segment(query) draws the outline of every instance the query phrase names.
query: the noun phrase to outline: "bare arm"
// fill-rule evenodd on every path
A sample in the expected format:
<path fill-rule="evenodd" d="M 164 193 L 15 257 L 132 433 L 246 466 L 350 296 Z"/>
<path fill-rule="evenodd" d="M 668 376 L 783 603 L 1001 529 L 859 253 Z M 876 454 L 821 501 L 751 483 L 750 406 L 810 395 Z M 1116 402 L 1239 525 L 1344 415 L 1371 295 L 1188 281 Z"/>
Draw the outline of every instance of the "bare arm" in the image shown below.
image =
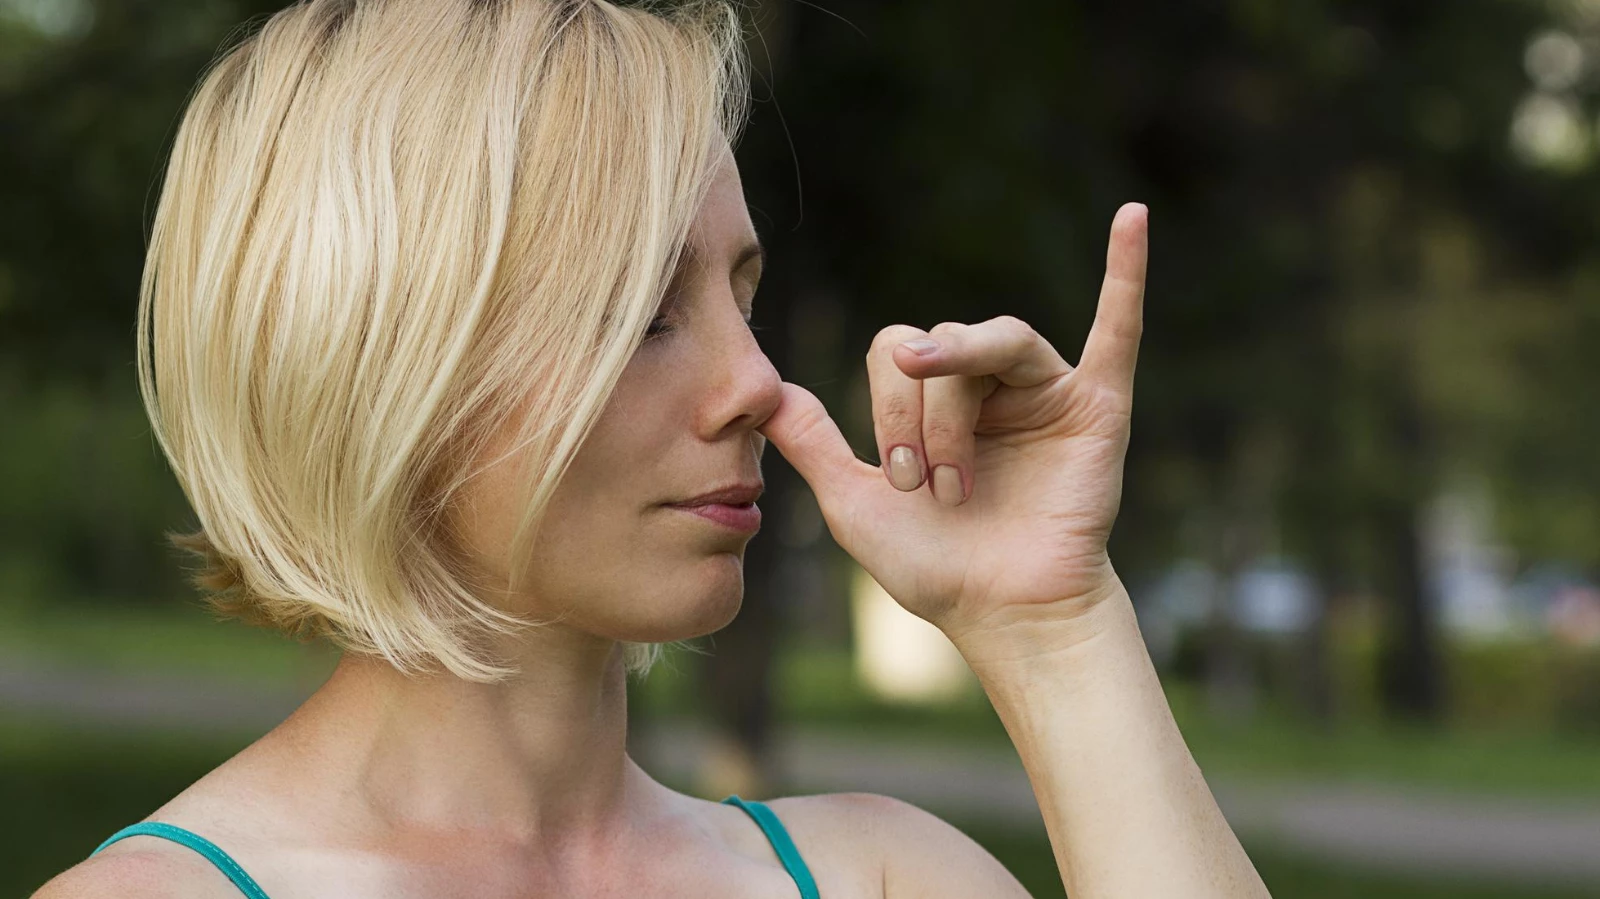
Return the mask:
<path fill-rule="evenodd" d="M 1119 582 L 1112 582 L 1087 619 L 1077 621 L 1018 624 L 1008 633 L 966 637 L 961 645 L 1013 740 L 1034 787 L 1064 886 L 1071 897 L 1268 897 L 1268 891 L 1220 811 L 1176 725 L 1138 627 L 1129 598 Z M 1019 899 L 1027 893 L 984 848 L 934 816 L 894 800 L 880 799 L 886 899 L 964 899 L 975 896 Z"/>
<path fill-rule="evenodd" d="M 887 899 L 976 899 L 1028 899 L 1028 892 L 992 854 L 969 836 L 930 813 L 898 799 L 867 793 L 841 793 L 776 799 L 771 803 L 812 863 L 822 896 L 879 894 Z"/>
<path fill-rule="evenodd" d="M 1177 727 L 1137 625 L 1131 601 L 1119 581 L 1112 581 L 1083 621 L 1017 623 L 1015 634 L 968 635 L 962 647 L 1015 743 L 1038 798 L 1064 885 L 1072 897 L 1267 897 L 1269 893 L 1219 809 Z"/>
<path fill-rule="evenodd" d="M 207 863 L 184 858 L 178 853 L 119 846 L 83 861 L 53 878 L 32 895 L 32 899 L 177 899 L 217 899 L 238 895 L 238 890 Z"/>

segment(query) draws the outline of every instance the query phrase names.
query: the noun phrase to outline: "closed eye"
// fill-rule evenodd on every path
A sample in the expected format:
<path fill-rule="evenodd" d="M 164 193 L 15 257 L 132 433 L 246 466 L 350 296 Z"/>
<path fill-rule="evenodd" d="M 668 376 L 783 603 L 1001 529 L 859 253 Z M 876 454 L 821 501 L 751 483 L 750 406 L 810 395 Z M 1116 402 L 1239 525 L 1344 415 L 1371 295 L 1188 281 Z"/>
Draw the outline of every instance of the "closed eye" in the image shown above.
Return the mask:
<path fill-rule="evenodd" d="M 670 332 L 673 328 L 667 316 L 664 314 L 655 316 L 649 324 L 645 332 L 645 339 L 648 340 L 652 338 L 658 337 Z"/>

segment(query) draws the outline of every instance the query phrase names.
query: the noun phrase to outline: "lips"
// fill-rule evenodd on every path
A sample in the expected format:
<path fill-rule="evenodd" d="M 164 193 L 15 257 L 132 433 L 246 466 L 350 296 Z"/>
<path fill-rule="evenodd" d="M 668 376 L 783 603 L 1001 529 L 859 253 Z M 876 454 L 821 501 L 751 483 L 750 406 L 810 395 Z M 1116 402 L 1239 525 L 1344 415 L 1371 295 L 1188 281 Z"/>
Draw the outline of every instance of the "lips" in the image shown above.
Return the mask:
<path fill-rule="evenodd" d="M 758 482 L 734 485 L 718 489 L 681 502 L 668 504 L 669 508 L 675 508 L 725 527 L 752 534 L 760 528 L 761 510 L 754 504 L 763 492 L 763 485 Z"/>
<path fill-rule="evenodd" d="M 705 503 L 696 505 L 672 505 L 668 507 L 696 517 L 736 531 L 752 534 L 759 530 L 762 514 L 760 508 L 753 503 L 741 505 L 733 505 L 721 503 Z"/>
<path fill-rule="evenodd" d="M 690 499 L 670 504 L 675 506 L 688 507 L 715 504 L 734 506 L 747 506 L 757 501 L 763 493 L 763 485 L 759 483 L 734 485 L 715 490 Z"/>

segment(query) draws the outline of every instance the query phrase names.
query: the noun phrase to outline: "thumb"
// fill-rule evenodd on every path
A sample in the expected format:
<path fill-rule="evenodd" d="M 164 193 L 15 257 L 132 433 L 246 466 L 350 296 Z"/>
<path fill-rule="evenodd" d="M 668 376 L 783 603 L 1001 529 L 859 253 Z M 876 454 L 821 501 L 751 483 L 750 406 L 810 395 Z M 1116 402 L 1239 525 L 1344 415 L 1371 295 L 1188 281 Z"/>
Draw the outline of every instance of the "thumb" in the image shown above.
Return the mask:
<path fill-rule="evenodd" d="M 808 484 L 816 495 L 819 507 L 830 522 L 847 521 L 853 517 L 854 504 L 866 495 L 866 488 L 875 480 L 882 480 L 881 470 L 858 459 L 819 399 L 803 387 L 786 382 L 782 384 L 782 399 L 777 409 L 757 430 L 773 444 Z"/>

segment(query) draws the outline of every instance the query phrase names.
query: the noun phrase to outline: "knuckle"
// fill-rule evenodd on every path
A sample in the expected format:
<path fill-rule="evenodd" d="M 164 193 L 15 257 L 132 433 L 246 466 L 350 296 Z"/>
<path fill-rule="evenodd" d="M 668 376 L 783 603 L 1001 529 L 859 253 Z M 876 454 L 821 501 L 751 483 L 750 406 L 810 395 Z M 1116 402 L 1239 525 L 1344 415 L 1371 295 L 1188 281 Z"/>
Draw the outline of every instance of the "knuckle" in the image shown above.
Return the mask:
<path fill-rule="evenodd" d="M 920 421 L 920 409 L 907 397 L 897 394 L 890 394 L 882 397 L 877 401 L 876 417 L 881 429 L 886 436 L 905 437 L 916 433 Z"/>
<path fill-rule="evenodd" d="M 925 421 L 922 426 L 923 439 L 926 444 L 949 450 L 957 449 L 964 443 L 967 436 L 958 422 L 951 419 L 936 417 Z"/>
<path fill-rule="evenodd" d="M 927 332 L 913 326 L 905 324 L 892 324 L 879 330 L 875 336 L 869 348 L 869 355 L 876 353 L 886 353 L 899 343 L 925 336 Z"/>
<path fill-rule="evenodd" d="M 929 333 L 933 335 L 942 335 L 967 328 L 965 324 L 957 322 L 946 321 L 941 322 L 930 329 Z"/>
<path fill-rule="evenodd" d="M 1004 315 L 992 320 L 1016 345 L 1025 346 L 1043 340 L 1034 327 L 1017 317 L 1009 315 Z"/>

